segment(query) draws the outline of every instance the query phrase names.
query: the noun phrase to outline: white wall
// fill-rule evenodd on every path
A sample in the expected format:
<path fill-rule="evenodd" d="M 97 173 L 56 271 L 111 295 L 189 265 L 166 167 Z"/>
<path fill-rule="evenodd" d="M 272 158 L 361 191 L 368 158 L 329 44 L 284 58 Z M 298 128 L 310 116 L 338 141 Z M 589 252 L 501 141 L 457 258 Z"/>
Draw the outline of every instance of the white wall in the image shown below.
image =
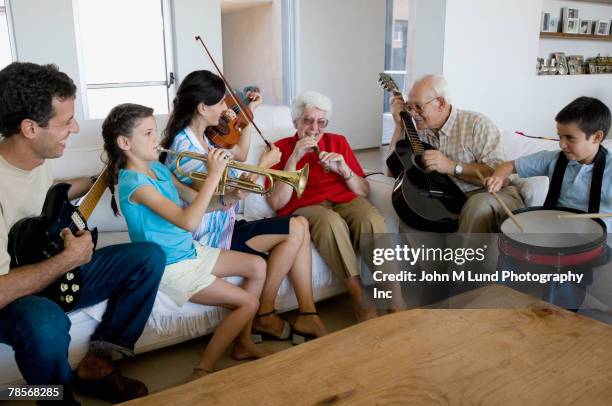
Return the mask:
<path fill-rule="evenodd" d="M 219 68 L 223 70 L 223 50 L 221 36 L 221 0 L 176 0 L 172 2 L 173 14 L 175 61 L 175 67 L 179 84 L 186 75 L 195 70 L 207 69 L 214 71 L 212 64 L 200 45 L 196 43 L 195 36 L 200 35 L 208 48 Z"/>
<path fill-rule="evenodd" d="M 443 74 L 445 28 L 446 20 L 446 0 L 412 0 L 410 4 L 409 32 L 408 36 L 409 46 L 407 65 L 409 67 L 405 83 L 408 85 L 418 78 L 426 74 Z"/>
<path fill-rule="evenodd" d="M 300 78 L 297 91 L 316 90 L 329 96 L 334 104 L 329 130 L 346 136 L 354 149 L 366 148 L 379 146 L 381 138 L 381 122 L 383 103 L 383 92 L 379 87 L 377 81 L 378 73 L 384 70 L 385 18 L 385 0 L 305 0 L 300 2 L 299 40 L 300 44 Z"/>
<path fill-rule="evenodd" d="M 53 63 L 58 65 L 60 69 L 71 77 L 78 86 L 80 81 L 77 58 L 77 51 L 74 33 L 74 22 L 71 0 L 56 0 L 52 1 L 30 0 L 11 1 L 11 5 L 17 54 L 20 61 L 44 64 Z M 76 114 L 78 118 L 83 118 L 83 109 L 78 102 Z M 79 91 L 77 95 L 78 100 L 81 100 Z"/>
<path fill-rule="evenodd" d="M 536 83 L 535 66 L 538 45 L 540 13 L 541 6 L 539 0 L 463 0 L 447 2 L 445 40 L 444 73 L 450 84 L 453 103 L 460 108 L 480 111 L 488 116 L 501 127 L 505 129 L 526 128 L 521 125 L 525 120 L 538 106 L 526 108 L 534 97 L 532 90 Z"/>
<path fill-rule="evenodd" d="M 243 10 L 228 12 L 223 12 L 222 17 L 224 60 L 225 69 L 224 74 L 233 87 L 240 89 L 247 85 L 259 85 L 265 104 L 282 104 L 283 94 L 282 37 L 282 25 L 281 0 L 275 0 L 272 2 Z"/>
<path fill-rule="evenodd" d="M 554 118 L 558 111 L 576 97 L 584 95 L 599 98 L 612 108 L 612 75 L 549 76 L 551 77 L 536 76 L 535 63 L 539 48 L 539 32 L 542 0 L 452 0 L 447 2 L 446 15 L 444 63 L 443 73 L 449 81 L 453 97 L 453 102 L 457 107 L 483 112 L 506 131 L 523 130 L 534 135 L 556 135 Z M 584 3 L 572 3 L 581 9 Z"/>

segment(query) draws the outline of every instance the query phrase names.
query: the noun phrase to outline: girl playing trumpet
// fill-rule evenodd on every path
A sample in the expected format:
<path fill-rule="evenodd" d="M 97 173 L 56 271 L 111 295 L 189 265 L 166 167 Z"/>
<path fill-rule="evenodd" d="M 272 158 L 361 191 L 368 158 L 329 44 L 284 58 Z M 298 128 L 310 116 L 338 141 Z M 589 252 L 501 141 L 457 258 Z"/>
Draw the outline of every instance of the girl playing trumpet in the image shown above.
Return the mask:
<path fill-rule="evenodd" d="M 212 148 L 208 149 L 209 176 L 198 193 L 183 185 L 174 178 L 168 169 L 159 162 L 159 140 L 152 108 L 134 104 L 124 104 L 114 107 L 104 121 L 102 128 L 104 147 L 108 157 L 109 187 L 113 196 L 111 203 L 114 214 L 118 213 L 114 185 L 118 180 L 119 204 L 127 223 L 131 241 L 147 241 L 159 244 L 168 257 L 160 289 L 171 297 L 179 306 L 189 301 L 200 304 L 218 305 L 232 309 L 216 329 L 204 352 L 199 366 L 195 368 L 190 379 L 194 379 L 213 371 L 215 363 L 234 339 L 232 357 L 236 359 L 259 358 L 268 354 L 251 341 L 250 326 L 259 306 L 258 298 L 263 288 L 266 264 L 260 257 L 240 252 L 223 250 L 203 245 L 193 240 L 191 232 L 196 229 L 202 216 L 207 208 L 227 163 L 228 155 L 225 151 Z M 244 277 L 243 287 L 235 286 L 221 278 L 232 275 Z M 185 207 L 181 201 L 190 202 Z"/>

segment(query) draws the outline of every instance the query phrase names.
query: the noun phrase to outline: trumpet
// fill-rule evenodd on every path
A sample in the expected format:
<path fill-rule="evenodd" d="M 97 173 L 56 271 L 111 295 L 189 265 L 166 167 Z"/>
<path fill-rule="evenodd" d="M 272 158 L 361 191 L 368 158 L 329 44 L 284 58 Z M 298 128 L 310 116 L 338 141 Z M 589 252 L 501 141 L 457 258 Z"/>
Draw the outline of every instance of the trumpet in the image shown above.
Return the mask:
<path fill-rule="evenodd" d="M 287 184 L 293 188 L 296 192 L 297 197 L 300 198 L 306 186 L 309 172 L 309 167 L 307 163 L 300 171 L 287 171 L 263 168 L 253 165 L 246 164 L 230 159 L 217 187 L 217 193 L 224 194 L 226 187 L 239 189 L 254 193 L 266 195 L 270 193 L 276 180 Z M 159 151 L 177 156 L 177 172 L 181 175 L 201 182 L 205 181 L 207 177 L 207 173 L 195 171 L 187 173 L 181 168 L 181 161 L 186 158 L 195 159 L 207 163 L 207 155 L 186 151 L 180 152 L 159 147 Z M 259 184 L 238 178 L 228 176 L 228 168 L 233 168 L 242 171 L 252 173 L 266 177 L 270 183 L 267 188 Z"/>

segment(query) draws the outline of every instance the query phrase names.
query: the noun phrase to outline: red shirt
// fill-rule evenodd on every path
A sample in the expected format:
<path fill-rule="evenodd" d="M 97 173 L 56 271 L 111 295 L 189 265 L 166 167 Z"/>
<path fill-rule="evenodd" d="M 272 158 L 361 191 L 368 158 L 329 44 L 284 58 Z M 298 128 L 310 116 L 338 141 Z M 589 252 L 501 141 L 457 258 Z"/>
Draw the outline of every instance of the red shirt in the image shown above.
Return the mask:
<path fill-rule="evenodd" d="M 280 216 L 289 215 L 299 208 L 319 204 L 326 200 L 336 203 L 345 203 L 351 201 L 358 196 L 350 190 L 342 176 L 331 171 L 325 173 L 316 154 L 314 151 L 308 153 L 296 164 L 296 169 L 299 170 L 309 163 L 309 175 L 306 189 L 299 200 L 294 190 L 288 204 L 276 213 Z M 320 151 L 340 153 L 344 158 L 346 163 L 356 176 L 362 177 L 365 175 L 349 144 L 344 136 L 325 132 L 318 143 Z M 275 142 L 282 154 L 281 161 L 272 168 L 283 170 L 299 139 L 297 133 L 292 137 L 288 137 Z"/>

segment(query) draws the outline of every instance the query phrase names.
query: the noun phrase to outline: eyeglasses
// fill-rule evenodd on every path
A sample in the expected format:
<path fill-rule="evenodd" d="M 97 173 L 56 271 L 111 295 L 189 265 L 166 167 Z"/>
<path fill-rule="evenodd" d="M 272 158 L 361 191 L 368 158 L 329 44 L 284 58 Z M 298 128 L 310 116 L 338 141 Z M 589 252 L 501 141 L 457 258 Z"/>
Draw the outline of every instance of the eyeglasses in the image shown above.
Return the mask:
<path fill-rule="evenodd" d="M 422 113 L 427 104 L 428 104 L 437 99 L 439 97 L 435 97 L 424 103 L 420 104 L 412 104 L 410 103 L 406 104 L 406 108 L 410 113 L 410 111 L 414 111 L 418 113 Z"/>
<path fill-rule="evenodd" d="M 302 119 L 302 123 L 307 126 L 312 126 L 316 122 L 318 127 L 320 128 L 324 128 L 328 126 L 329 120 L 327 119 L 320 119 L 316 120 L 312 118 L 308 117 L 306 117 Z"/>

